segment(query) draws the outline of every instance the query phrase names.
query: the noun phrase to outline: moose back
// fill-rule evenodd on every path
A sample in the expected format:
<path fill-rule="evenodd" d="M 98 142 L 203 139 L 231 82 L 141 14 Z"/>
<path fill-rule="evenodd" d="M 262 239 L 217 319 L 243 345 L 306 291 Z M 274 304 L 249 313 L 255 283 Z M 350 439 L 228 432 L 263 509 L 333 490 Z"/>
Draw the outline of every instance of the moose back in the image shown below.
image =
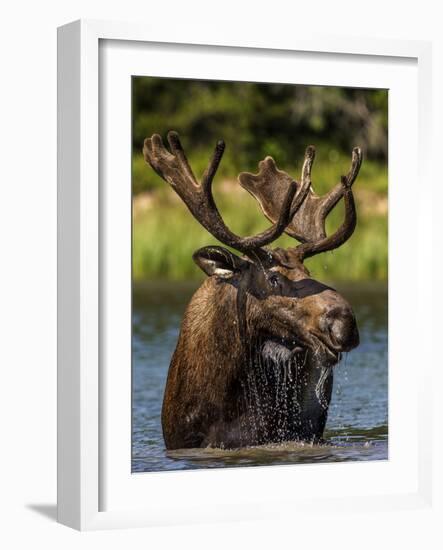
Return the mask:
<path fill-rule="evenodd" d="M 225 224 L 213 199 L 212 183 L 226 145 L 220 140 L 199 183 L 188 162 L 177 133 L 168 132 L 169 151 L 158 134 L 144 140 L 144 159 L 176 192 L 200 224 L 219 241 L 229 247 L 210 246 L 199 249 L 193 255 L 194 261 L 208 276 L 192 298 L 185 312 L 177 345 L 170 364 L 162 408 L 162 428 L 167 449 L 211 446 L 229 448 L 293 441 L 317 442 L 321 440 L 326 422 L 333 384 L 333 368 L 339 361 L 342 353 L 355 348 L 360 341 L 354 313 L 345 299 L 333 289 L 311 278 L 303 262 L 308 257 L 337 248 L 350 238 L 356 226 L 356 212 L 352 189 L 362 161 L 360 148 L 353 149 L 350 171 L 325 196 L 318 196 L 312 188 L 311 170 L 316 150 L 311 146 L 307 148 L 299 182 L 277 168 L 271 156 L 260 162 L 258 174 L 240 173 L 239 184 L 256 198 L 265 216 L 274 224 L 258 235 L 243 237 L 235 235 Z M 332 235 L 326 235 L 325 222 L 327 215 L 342 198 L 345 206 L 344 222 Z M 292 248 L 266 248 L 284 232 L 299 243 Z"/>

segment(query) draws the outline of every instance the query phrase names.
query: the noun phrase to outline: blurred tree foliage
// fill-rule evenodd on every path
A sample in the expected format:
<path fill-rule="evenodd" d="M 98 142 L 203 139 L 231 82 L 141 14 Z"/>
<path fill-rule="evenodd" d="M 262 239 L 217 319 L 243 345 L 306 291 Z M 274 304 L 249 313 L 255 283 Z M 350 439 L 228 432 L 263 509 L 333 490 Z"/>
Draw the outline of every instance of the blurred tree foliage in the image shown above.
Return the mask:
<path fill-rule="evenodd" d="M 255 170 L 258 161 L 268 155 L 272 155 L 281 166 L 290 165 L 302 157 L 306 146 L 311 142 L 319 147 L 326 146 L 348 154 L 355 145 L 362 146 L 365 157 L 385 162 L 387 155 L 388 94 L 386 90 L 376 90 L 284 84 L 242 83 L 237 82 L 185 80 L 164 78 L 133 77 L 133 149 L 135 154 L 140 152 L 145 137 L 157 132 L 164 136 L 171 129 L 177 130 L 183 137 L 188 152 L 192 143 L 193 156 L 207 155 L 219 138 L 224 139 L 228 147 L 224 162 L 225 170 Z"/>

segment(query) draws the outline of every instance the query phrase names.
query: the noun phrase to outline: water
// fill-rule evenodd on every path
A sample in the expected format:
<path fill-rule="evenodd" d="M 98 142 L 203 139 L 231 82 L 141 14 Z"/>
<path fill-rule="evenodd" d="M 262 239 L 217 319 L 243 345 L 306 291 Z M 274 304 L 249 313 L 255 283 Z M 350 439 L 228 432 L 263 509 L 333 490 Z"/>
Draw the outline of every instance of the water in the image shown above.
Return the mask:
<path fill-rule="evenodd" d="M 166 452 L 161 432 L 160 413 L 168 366 L 177 341 L 183 311 L 195 289 L 195 284 L 171 283 L 151 283 L 134 286 L 133 323 L 132 471 L 136 472 L 301 463 L 373 460 L 388 459 L 388 437 L 387 292 L 384 285 L 349 285 L 337 288 L 352 304 L 359 326 L 361 341 L 360 346 L 345 356 L 335 369 L 333 393 L 325 434 L 328 445 L 315 445 L 288 443 L 227 451 L 218 449 L 194 449 Z"/>

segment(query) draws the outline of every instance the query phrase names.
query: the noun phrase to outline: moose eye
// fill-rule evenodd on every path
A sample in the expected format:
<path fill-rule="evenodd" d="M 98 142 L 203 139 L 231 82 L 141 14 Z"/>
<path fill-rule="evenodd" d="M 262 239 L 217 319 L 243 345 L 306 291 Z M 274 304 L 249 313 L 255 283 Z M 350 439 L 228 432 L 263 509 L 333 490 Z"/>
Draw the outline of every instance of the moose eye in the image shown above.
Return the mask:
<path fill-rule="evenodd" d="M 279 283 L 279 280 L 277 275 L 271 275 L 268 277 L 268 281 L 271 286 L 272 287 L 274 288 L 278 287 Z"/>

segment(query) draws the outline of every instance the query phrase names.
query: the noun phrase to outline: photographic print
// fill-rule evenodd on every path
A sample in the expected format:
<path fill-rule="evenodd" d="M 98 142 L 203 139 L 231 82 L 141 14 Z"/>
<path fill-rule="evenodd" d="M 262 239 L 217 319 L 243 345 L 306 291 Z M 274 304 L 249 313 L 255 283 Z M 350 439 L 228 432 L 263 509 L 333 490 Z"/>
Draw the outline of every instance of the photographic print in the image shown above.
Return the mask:
<path fill-rule="evenodd" d="M 192 80 L 138 76 L 132 78 L 132 472 L 138 472 L 388 459 L 388 197 L 388 90 L 267 83 Z"/>

